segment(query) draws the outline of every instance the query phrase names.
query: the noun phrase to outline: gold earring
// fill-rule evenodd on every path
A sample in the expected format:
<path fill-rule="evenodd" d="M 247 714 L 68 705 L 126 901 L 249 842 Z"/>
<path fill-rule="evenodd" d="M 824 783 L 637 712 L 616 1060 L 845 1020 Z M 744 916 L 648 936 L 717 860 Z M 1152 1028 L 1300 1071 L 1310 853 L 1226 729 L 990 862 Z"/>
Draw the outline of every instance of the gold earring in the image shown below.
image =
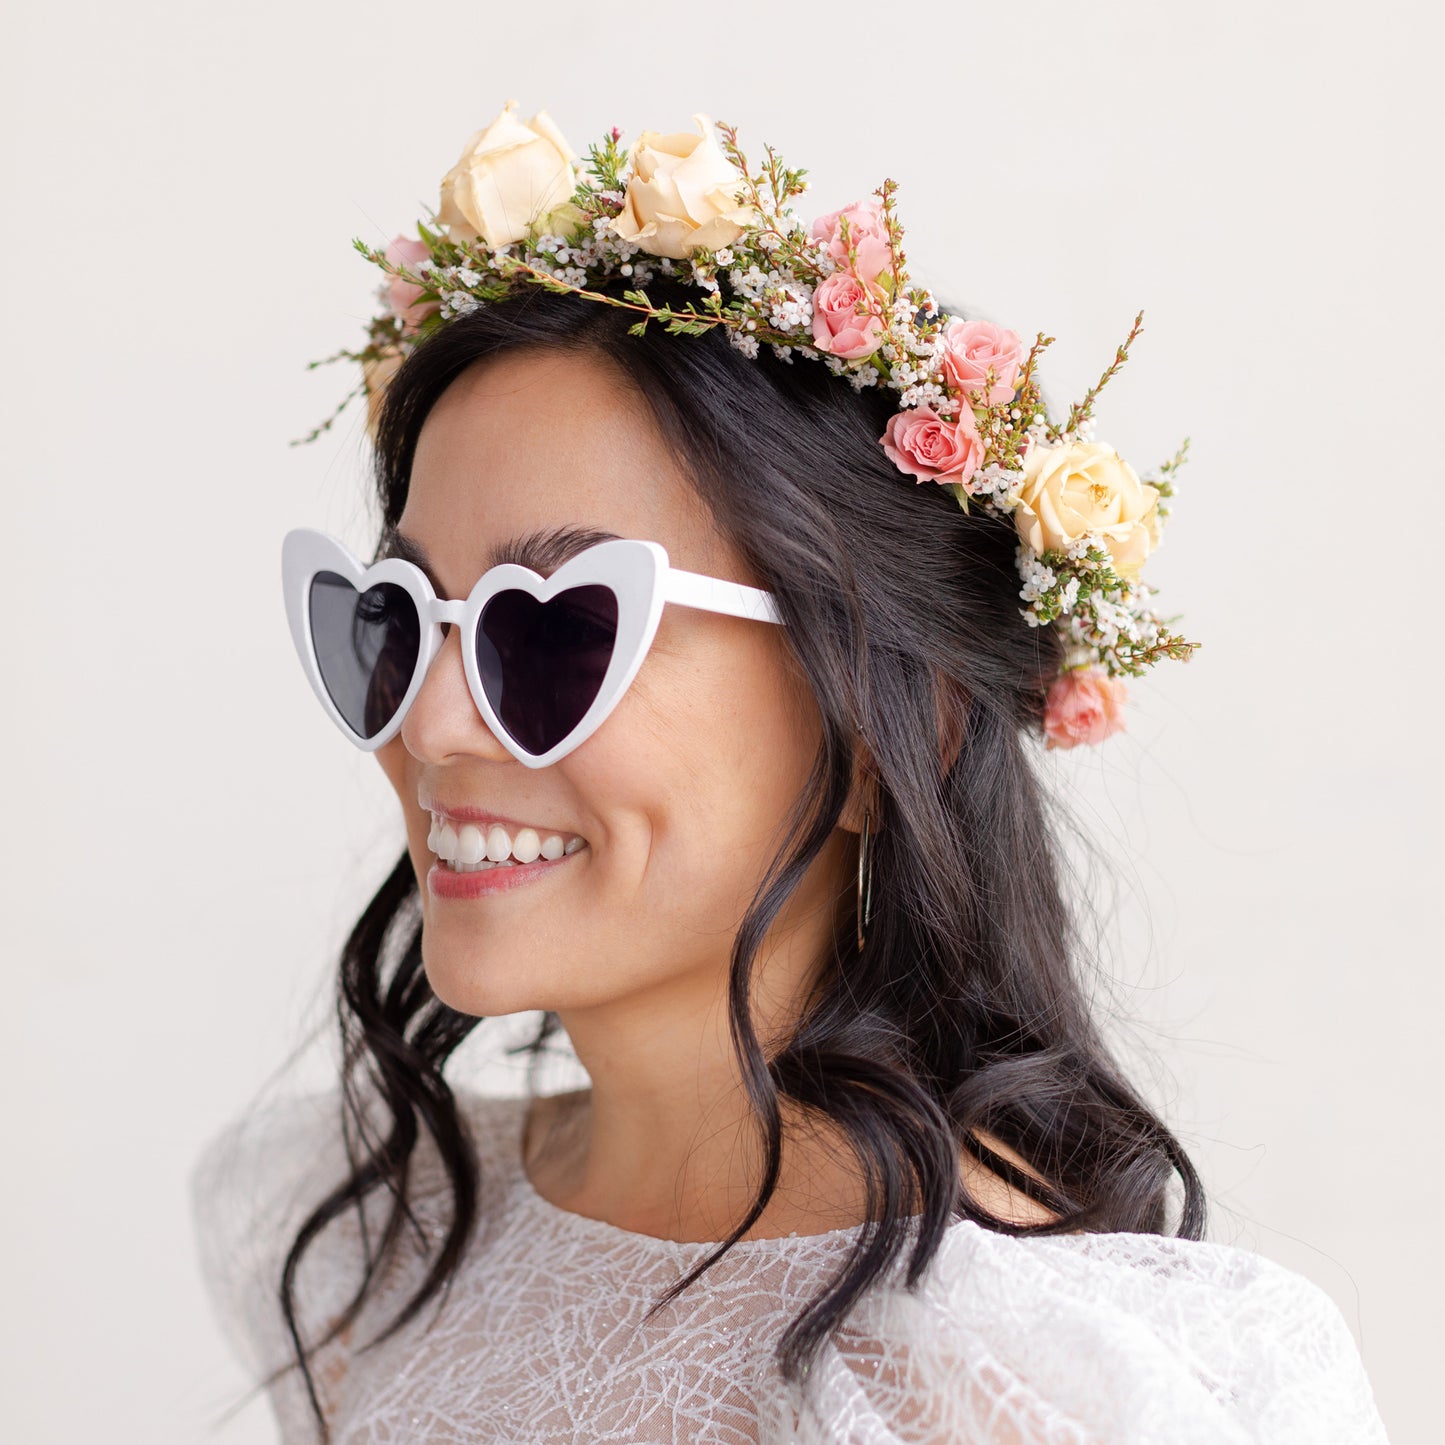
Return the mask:
<path fill-rule="evenodd" d="M 866 926 L 871 916 L 871 894 L 872 850 L 870 832 L 870 814 L 865 810 L 863 828 L 860 835 L 857 896 L 857 944 L 860 954 L 864 946 Z"/>

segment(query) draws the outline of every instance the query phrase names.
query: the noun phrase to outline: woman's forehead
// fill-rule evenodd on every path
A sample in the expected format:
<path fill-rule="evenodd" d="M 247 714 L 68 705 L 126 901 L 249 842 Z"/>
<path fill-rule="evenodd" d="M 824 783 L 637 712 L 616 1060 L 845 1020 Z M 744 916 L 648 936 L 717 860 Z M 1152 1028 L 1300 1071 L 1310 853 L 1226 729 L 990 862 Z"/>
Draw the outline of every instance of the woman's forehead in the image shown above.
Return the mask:
<path fill-rule="evenodd" d="M 474 575 L 527 549 L 540 562 L 555 553 L 554 567 L 585 543 L 574 545 L 569 533 L 634 537 L 661 542 L 675 566 L 704 571 L 731 564 L 730 550 L 681 464 L 657 428 L 645 399 L 609 366 L 585 354 L 527 353 L 492 359 L 463 373 L 433 405 L 419 436 L 398 531 L 420 546 L 450 583 L 452 573 Z"/>

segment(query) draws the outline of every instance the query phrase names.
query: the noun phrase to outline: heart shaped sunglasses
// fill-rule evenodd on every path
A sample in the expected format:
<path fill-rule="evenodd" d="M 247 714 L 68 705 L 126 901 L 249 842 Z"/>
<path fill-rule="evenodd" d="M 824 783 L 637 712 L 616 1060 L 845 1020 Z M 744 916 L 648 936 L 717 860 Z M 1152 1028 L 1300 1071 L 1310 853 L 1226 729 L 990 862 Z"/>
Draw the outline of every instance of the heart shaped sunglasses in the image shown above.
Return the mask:
<path fill-rule="evenodd" d="M 281 553 L 287 619 L 303 668 L 326 713 L 357 747 L 373 752 L 395 737 L 443 641 L 442 624 L 459 626 L 467 686 L 488 728 L 521 763 L 537 769 L 556 761 L 585 741 L 613 710 L 640 669 L 667 603 L 784 625 L 769 591 L 672 567 L 664 546 L 654 541 L 612 538 L 586 548 L 546 575 L 509 562 L 485 571 L 464 601 L 438 599 L 425 573 L 408 560 L 389 557 L 365 566 L 338 540 L 314 529 L 288 531 Z"/>

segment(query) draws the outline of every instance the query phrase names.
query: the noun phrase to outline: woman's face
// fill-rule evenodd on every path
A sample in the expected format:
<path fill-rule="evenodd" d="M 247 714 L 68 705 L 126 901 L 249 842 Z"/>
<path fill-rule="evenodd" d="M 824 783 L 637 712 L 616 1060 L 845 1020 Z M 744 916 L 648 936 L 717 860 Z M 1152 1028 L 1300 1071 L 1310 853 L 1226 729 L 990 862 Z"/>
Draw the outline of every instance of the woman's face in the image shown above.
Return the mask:
<path fill-rule="evenodd" d="M 398 736 L 376 754 L 402 806 L 423 909 L 423 959 L 433 991 L 452 1008 L 481 1017 L 544 1008 L 568 1014 L 638 997 L 716 999 L 740 920 L 781 838 L 787 813 L 804 786 L 821 739 L 817 707 L 777 625 L 667 604 L 643 666 L 620 702 L 592 736 L 551 766 L 532 770 L 513 758 L 487 728 L 466 686 L 457 627 L 450 628 Z M 438 596 L 464 599 L 502 543 L 563 525 L 661 542 L 673 566 L 754 585 L 656 430 L 644 400 L 601 361 L 584 355 L 529 352 L 475 365 L 448 388 L 421 429 L 399 531 L 428 555 Z M 475 809 L 549 833 L 581 836 L 586 845 L 521 886 L 468 898 L 440 896 L 427 882 L 434 865 L 429 806 Z M 838 831 L 772 928 L 766 948 L 776 1002 L 793 997 L 825 952 L 848 892 L 856 838 Z"/>

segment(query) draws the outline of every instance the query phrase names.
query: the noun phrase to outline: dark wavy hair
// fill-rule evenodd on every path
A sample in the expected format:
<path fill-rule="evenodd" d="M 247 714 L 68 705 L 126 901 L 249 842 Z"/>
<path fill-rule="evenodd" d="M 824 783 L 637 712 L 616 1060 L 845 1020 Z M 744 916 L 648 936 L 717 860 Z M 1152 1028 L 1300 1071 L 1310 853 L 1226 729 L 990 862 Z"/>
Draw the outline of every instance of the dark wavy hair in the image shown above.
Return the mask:
<path fill-rule="evenodd" d="M 977 508 L 966 515 L 947 491 L 903 478 L 878 444 L 897 397 L 885 388 L 856 389 L 813 358 L 746 357 L 722 335 L 629 334 L 630 311 L 533 287 L 444 324 L 416 347 L 390 381 L 378 421 L 374 472 L 383 528 L 395 526 L 405 505 L 418 434 L 437 399 L 469 365 L 525 350 L 593 356 L 632 382 L 722 531 L 777 603 L 821 717 L 821 744 L 785 839 L 737 927 L 728 980 L 731 1035 L 766 1147 L 766 1168 L 755 1202 L 729 1238 L 656 1301 L 656 1309 L 695 1282 L 760 1216 L 779 1179 L 783 1098 L 832 1122 L 855 1150 L 872 1221 L 855 1239 L 845 1270 L 788 1324 L 776 1356 L 785 1378 L 794 1381 L 855 1303 L 909 1245 L 908 1215 L 921 1211 L 906 1282 L 918 1281 L 956 1217 L 1013 1235 L 1086 1231 L 1167 1232 L 1171 1175 L 1183 1183 L 1177 1235 L 1203 1238 L 1206 1206 L 1201 1181 L 1177 1139 L 1128 1081 L 1090 1011 L 1081 915 L 1070 904 L 1059 829 L 1069 821 L 1037 776 L 1044 694 L 1061 661 L 1058 629 L 1027 626 L 1020 615 L 1013 525 Z M 283 1312 L 324 1442 L 330 1437 L 308 1356 L 352 1324 L 412 1215 L 407 1184 L 423 1129 L 446 1172 L 450 1225 L 418 1290 L 379 1338 L 390 1338 L 442 1290 L 461 1263 L 477 1216 L 480 1165 L 444 1070 L 479 1019 L 455 1011 L 435 997 L 422 966 L 417 881 L 405 850 L 350 933 L 341 957 L 336 1004 L 342 1043 L 341 1113 L 351 1171 L 303 1222 L 278 1281 Z M 760 1047 L 749 1012 L 750 980 L 761 940 L 840 820 L 861 740 L 875 811 L 871 922 L 861 955 L 849 913 L 788 1041 L 769 1057 Z M 298 1261 L 325 1226 L 348 1209 L 363 1217 L 364 1262 L 356 1294 L 323 1340 L 305 1348 L 296 1323 Z M 1032 1225 L 996 1216 L 971 1194 L 959 1163 L 966 1150 L 1055 1217 Z M 391 1195 L 385 1227 L 370 1238 L 362 1204 L 378 1188 Z M 535 1064 L 561 1021 L 548 1011 L 527 1050 Z M 649 288 L 654 303 L 686 301 L 686 289 L 666 280 Z M 1028 1173 L 984 1145 L 982 1130 L 1026 1160 Z"/>

